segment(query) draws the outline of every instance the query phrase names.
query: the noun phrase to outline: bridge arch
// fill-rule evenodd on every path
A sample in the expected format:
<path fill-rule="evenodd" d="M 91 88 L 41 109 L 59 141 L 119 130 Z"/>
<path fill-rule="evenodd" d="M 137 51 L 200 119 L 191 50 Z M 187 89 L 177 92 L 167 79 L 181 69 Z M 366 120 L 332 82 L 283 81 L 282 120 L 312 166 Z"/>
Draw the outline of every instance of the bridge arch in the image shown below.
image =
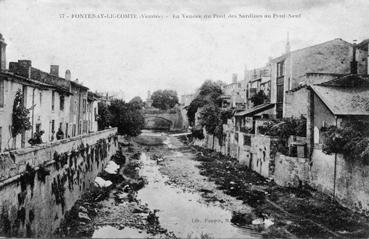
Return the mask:
<path fill-rule="evenodd" d="M 173 123 L 171 120 L 161 116 L 151 115 L 146 115 L 145 117 L 144 115 L 145 124 L 144 129 L 148 129 L 163 130 L 169 130 L 173 127 Z"/>

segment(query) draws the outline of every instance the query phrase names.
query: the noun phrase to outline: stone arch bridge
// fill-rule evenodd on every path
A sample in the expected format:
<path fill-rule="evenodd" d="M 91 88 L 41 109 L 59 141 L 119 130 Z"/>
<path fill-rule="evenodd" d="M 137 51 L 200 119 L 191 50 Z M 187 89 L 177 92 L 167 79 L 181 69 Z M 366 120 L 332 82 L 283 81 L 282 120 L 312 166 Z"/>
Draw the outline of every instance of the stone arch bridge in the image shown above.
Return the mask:
<path fill-rule="evenodd" d="M 163 111 L 154 111 L 144 110 L 143 115 L 144 115 L 145 123 L 144 129 L 157 130 L 178 130 L 183 129 L 183 118 L 181 112 L 182 111 L 175 109 L 177 110 Z"/>

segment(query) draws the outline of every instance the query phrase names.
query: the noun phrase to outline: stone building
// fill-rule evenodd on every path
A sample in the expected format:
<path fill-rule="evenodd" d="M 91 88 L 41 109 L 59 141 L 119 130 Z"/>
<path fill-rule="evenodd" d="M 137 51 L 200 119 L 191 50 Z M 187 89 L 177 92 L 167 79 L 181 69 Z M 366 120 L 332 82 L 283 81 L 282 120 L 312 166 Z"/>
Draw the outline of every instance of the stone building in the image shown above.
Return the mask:
<path fill-rule="evenodd" d="M 181 95 L 180 100 L 180 104 L 185 107 L 190 105 L 190 104 L 195 97 L 195 95 L 193 94 L 188 94 L 184 95 Z"/>
<path fill-rule="evenodd" d="M 266 101 L 270 102 L 271 94 L 271 64 L 267 64 L 266 66 L 259 68 L 258 68 L 251 70 L 245 70 L 245 77 L 244 81 L 246 85 L 246 108 L 248 109 L 254 107 L 253 103 L 251 102 L 251 98 L 256 94 L 261 91 L 263 91 L 266 97 Z"/>
<path fill-rule="evenodd" d="M 72 95 L 70 102 L 70 110 L 69 119 L 71 130 L 67 131 L 71 134 L 68 136 L 74 137 L 74 136 L 83 134 L 89 132 L 87 131 L 88 127 L 87 100 L 88 88 L 80 84 L 79 83 L 77 78 L 75 81 L 70 81 L 70 87 Z"/>
<path fill-rule="evenodd" d="M 240 126 L 244 126 L 244 122 L 249 122 L 254 118 L 266 117 L 267 118 L 275 118 L 289 117 L 293 114 L 296 115 L 307 104 L 303 99 L 294 97 L 295 102 L 300 102 L 300 107 L 292 109 L 289 105 L 291 101 L 291 96 L 288 92 L 304 85 L 320 83 L 331 80 L 335 77 L 342 75 L 351 73 L 358 74 L 367 74 L 368 70 L 368 39 L 358 44 L 352 44 L 341 39 L 333 39 L 333 40 L 312 46 L 292 51 L 290 49 L 289 41 L 287 41 L 285 54 L 270 60 L 265 67 L 249 71 L 246 71 L 245 77 L 248 84 L 248 102 L 253 95 L 261 90 L 265 90 L 269 98 L 265 104 L 254 107 L 250 107 L 242 112 L 236 114 Z M 248 106 L 253 106 L 249 102 Z M 266 84 L 262 87 L 262 83 Z"/>
<path fill-rule="evenodd" d="M 88 92 L 87 103 L 88 125 L 88 132 L 94 132 L 98 131 L 98 122 L 97 124 L 98 109 L 99 95 L 96 94 L 91 92 Z"/>
<path fill-rule="evenodd" d="M 246 92 L 242 91 L 242 86 L 241 82 L 238 81 L 238 77 L 237 74 L 233 74 L 232 77 L 232 83 L 224 85 L 221 86 L 223 92 L 222 99 L 222 108 L 241 108 L 245 106 L 244 97 L 240 96 Z"/>
<path fill-rule="evenodd" d="M 0 57 L 1 61 L 0 80 L 0 116 L 2 120 L 0 122 L 0 151 L 22 148 L 30 146 L 28 141 L 38 132 L 43 131 L 42 142 L 51 142 L 57 140 L 57 133 L 59 129 L 63 134 L 59 137 L 64 138 L 71 137 L 95 130 L 96 118 L 88 116 L 87 97 L 88 88 L 82 85 L 77 82 L 71 81 L 71 74 L 69 70 L 66 71 L 65 78 L 59 76 L 59 66 L 55 65 L 50 65 L 50 72 L 45 72 L 32 66 L 31 60 L 21 60 L 9 63 L 9 69 L 6 69 L 6 43 L 0 34 Z M 20 89 L 24 98 L 23 105 L 30 111 L 29 118 L 30 116 L 31 129 L 13 138 L 11 133 L 13 105 L 16 93 Z M 97 105 L 92 103 L 91 110 L 97 109 Z"/>

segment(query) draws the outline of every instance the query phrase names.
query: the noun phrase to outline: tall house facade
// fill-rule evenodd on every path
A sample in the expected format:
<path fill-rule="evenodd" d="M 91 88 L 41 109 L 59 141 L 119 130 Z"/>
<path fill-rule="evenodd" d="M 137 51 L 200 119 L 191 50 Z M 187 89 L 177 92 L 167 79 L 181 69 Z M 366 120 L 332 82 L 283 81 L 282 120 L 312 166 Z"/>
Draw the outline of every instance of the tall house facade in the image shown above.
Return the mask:
<path fill-rule="evenodd" d="M 259 68 L 258 68 L 251 70 L 245 70 L 245 77 L 244 81 L 246 85 L 246 108 L 251 108 L 255 105 L 251 102 L 251 98 L 256 94 L 262 90 L 266 97 L 265 101 L 270 103 L 271 95 L 271 65 L 269 62 L 266 66 Z"/>
<path fill-rule="evenodd" d="M 71 81 L 71 92 L 72 94 L 70 102 L 70 112 L 69 116 L 70 128 L 69 132 L 71 137 L 83 134 L 88 132 L 88 119 L 87 104 L 88 88 L 78 83 L 78 80 L 74 81 Z"/>
<path fill-rule="evenodd" d="M 326 73 L 333 74 L 347 74 L 351 73 L 351 67 L 352 57 L 355 57 L 357 64 L 357 74 L 367 74 L 368 68 L 367 57 L 368 55 L 367 50 L 355 47 L 354 45 L 341 39 L 336 39 L 319 44 L 290 52 L 288 46 L 285 54 L 271 60 L 271 103 L 276 103 L 275 112 L 276 116 L 280 118 L 284 116 L 285 108 L 285 92 L 296 88 L 305 84 L 322 83 L 320 82 L 306 81 L 306 74 L 311 73 L 322 74 Z"/>
<path fill-rule="evenodd" d="M 34 133 L 36 132 L 45 131 L 41 139 L 45 142 L 51 142 L 56 140 L 56 134 L 60 127 L 65 136 L 68 127 L 69 103 L 71 94 L 69 90 L 69 82 L 58 76 L 58 66 L 50 66 L 50 73 L 48 73 L 32 67 L 32 62 L 28 60 L 20 60 L 17 62 L 9 62 L 9 72 L 17 76 L 21 76 L 34 82 L 45 85 L 42 89 L 29 88 L 27 85 L 23 85 L 22 89 L 24 97 L 24 104 L 27 109 L 31 109 L 31 120 L 32 128 L 30 134 L 27 138 L 31 138 Z"/>
<path fill-rule="evenodd" d="M 76 81 L 71 81 L 71 72 L 67 70 L 64 77 L 59 76 L 59 65 L 50 65 L 50 71 L 46 72 L 33 67 L 31 60 L 20 60 L 16 62 L 10 62 L 8 70 L 6 67 L 6 44 L 1 34 L 0 35 L 0 111 L 0 151 L 17 149 L 31 146 L 30 141 L 38 132 L 43 132 L 41 138 L 43 143 L 51 142 L 95 131 L 97 131 L 96 115 L 98 114 L 97 107 L 97 97 L 88 98 L 88 88 L 80 84 Z M 18 90 L 23 97 L 23 105 L 29 112 L 29 120 L 31 124 L 31 128 L 14 136 L 12 133 L 12 128 L 13 122 L 12 118 L 14 101 Z"/>

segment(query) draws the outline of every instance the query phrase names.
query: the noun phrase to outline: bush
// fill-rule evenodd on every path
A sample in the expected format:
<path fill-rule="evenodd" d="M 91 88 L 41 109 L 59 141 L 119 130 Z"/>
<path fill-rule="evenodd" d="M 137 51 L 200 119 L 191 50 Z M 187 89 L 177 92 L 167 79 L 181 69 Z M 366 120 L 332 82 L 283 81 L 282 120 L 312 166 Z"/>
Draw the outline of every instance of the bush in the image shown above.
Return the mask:
<path fill-rule="evenodd" d="M 355 160 L 360 160 L 368 164 L 369 162 L 369 137 L 368 128 L 369 124 L 367 122 L 357 121 L 347 123 L 341 127 L 331 126 L 322 130 L 325 138 L 323 146 L 323 152 L 330 154 L 334 153 L 341 154 L 348 158 Z"/>
<path fill-rule="evenodd" d="M 266 122 L 261 126 L 258 127 L 259 133 L 266 135 L 277 137 L 280 139 L 277 145 L 277 150 L 285 155 L 289 155 L 288 145 L 288 138 L 293 135 L 304 137 L 306 137 L 306 119 L 302 116 L 299 118 L 285 118 L 281 120 L 273 120 Z"/>

